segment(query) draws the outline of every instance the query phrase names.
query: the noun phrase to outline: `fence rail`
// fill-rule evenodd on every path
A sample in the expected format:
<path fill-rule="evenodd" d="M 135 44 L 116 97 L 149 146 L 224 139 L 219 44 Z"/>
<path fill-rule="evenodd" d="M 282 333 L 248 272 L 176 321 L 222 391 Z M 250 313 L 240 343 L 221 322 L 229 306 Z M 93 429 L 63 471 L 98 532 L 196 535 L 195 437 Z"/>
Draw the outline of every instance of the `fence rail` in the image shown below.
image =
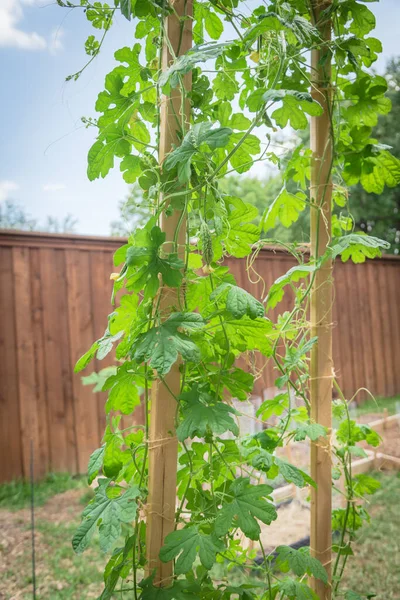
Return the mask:
<path fill-rule="evenodd" d="M 33 441 L 35 474 L 39 477 L 50 470 L 85 473 L 89 454 L 99 445 L 104 427 L 104 393 L 93 394 L 90 388 L 82 385 L 81 376 L 73 373 L 73 364 L 103 332 L 110 309 L 112 255 L 124 240 L 116 238 L 108 238 L 12 232 L 0 232 L 0 451 L 1 455 L 0 482 L 29 475 L 31 439 Z M 335 371 L 348 398 L 363 385 L 377 396 L 392 396 L 400 393 L 400 370 L 395 360 L 400 354 L 400 259 L 392 256 L 358 265 L 337 262 L 335 266 L 334 345 Z M 260 253 L 249 272 L 245 260 L 228 259 L 227 263 L 240 285 L 259 298 L 263 298 L 271 284 L 294 264 L 293 258 L 284 252 L 265 247 Z M 261 376 L 256 383 L 255 393 L 259 395 L 266 389 L 273 387 L 276 375 L 271 364 L 264 365 L 262 357 L 258 356 L 255 361 Z M 289 293 L 272 313 L 272 318 L 291 308 L 293 299 Z M 112 363 L 112 356 L 107 361 L 87 367 L 87 373 Z"/>

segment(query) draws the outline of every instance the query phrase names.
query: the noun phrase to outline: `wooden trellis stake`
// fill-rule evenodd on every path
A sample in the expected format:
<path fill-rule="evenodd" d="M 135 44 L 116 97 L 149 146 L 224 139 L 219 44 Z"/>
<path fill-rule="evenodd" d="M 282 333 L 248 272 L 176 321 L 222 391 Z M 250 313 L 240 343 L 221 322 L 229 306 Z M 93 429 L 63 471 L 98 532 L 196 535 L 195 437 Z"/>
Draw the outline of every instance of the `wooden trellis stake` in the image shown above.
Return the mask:
<path fill-rule="evenodd" d="M 318 29 L 322 40 L 320 47 L 312 50 L 311 65 L 312 96 L 323 106 L 324 112 L 322 116 L 311 118 L 310 142 L 313 153 L 311 175 L 310 192 L 311 200 L 315 207 L 311 207 L 311 249 L 313 257 L 323 255 L 331 238 L 332 160 L 331 109 L 332 102 L 331 75 L 331 59 L 327 44 L 331 38 L 331 22 L 324 11 L 331 6 L 331 0 L 312 0 L 314 22 Z M 318 336 L 318 342 L 314 345 L 311 355 L 310 378 L 311 408 L 311 419 L 331 430 L 332 390 L 333 363 L 332 358 L 332 262 L 329 260 L 319 269 L 315 278 L 311 296 L 311 337 Z M 330 432 L 326 438 L 321 438 L 311 445 L 311 476 L 317 484 L 317 489 L 311 488 L 311 532 L 310 545 L 312 555 L 319 559 L 326 569 L 331 580 L 331 546 L 332 542 L 331 529 L 332 500 Z M 331 596 L 331 587 L 316 579 L 311 579 L 311 586 L 321 600 L 329 600 Z"/>
<path fill-rule="evenodd" d="M 164 379 L 166 385 L 159 381 L 153 384 L 150 414 L 149 449 L 149 488 L 147 510 L 147 536 L 146 543 L 147 565 L 147 575 L 156 572 L 154 585 L 165 585 L 169 583 L 173 574 L 173 562 L 164 563 L 159 560 L 159 552 L 164 542 L 166 535 L 174 529 L 176 497 L 177 453 L 178 446 L 175 431 L 175 421 L 177 410 L 176 396 L 180 394 L 180 377 L 179 364 L 176 363 Z M 172 3 L 174 12 L 164 20 L 164 38 L 162 60 L 162 69 L 166 71 L 175 57 L 186 53 L 192 47 L 192 0 L 177 0 Z M 189 127 L 189 103 L 186 99 L 182 106 L 181 87 L 171 91 L 170 97 L 163 97 L 161 103 L 159 158 L 161 164 L 172 148 L 173 144 L 180 144 L 178 132 Z M 185 253 L 186 233 L 185 219 L 179 224 L 181 214 L 175 211 L 168 218 L 163 214 L 161 226 L 166 235 L 165 251 L 173 251 L 173 242 L 176 229 L 180 226 L 177 252 L 182 259 Z M 160 308 L 161 312 L 170 313 L 171 309 L 178 306 L 178 298 L 176 289 L 166 288 L 161 290 Z M 182 81 L 187 92 L 190 88 L 191 78 L 189 74 Z"/>

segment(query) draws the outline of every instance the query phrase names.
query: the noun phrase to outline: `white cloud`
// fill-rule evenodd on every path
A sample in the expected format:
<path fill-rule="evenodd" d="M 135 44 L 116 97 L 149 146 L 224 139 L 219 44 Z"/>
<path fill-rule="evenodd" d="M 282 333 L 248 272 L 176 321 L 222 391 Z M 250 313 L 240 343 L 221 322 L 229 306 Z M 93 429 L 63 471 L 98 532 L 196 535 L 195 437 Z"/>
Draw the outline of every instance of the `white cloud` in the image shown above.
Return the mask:
<path fill-rule="evenodd" d="M 43 0 L 0 0 L 0 47 L 9 47 L 32 51 L 48 49 L 52 53 L 54 53 L 62 48 L 62 44 L 61 40 L 63 33 L 61 29 L 54 31 L 48 41 L 41 35 L 36 32 L 27 32 L 20 28 L 19 23 L 24 18 L 23 6 L 38 6 L 43 5 Z"/>
<path fill-rule="evenodd" d="M 6 200 L 10 197 L 10 193 L 19 189 L 19 185 L 16 182 L 8 180 L 3 180 L 1 181 L 0 182 L 0 201 L 2 201 Z"/>
<path fill-rule="evenodd" d="M 52 32 L 48 46 L 49 50 L 51 54 L 56 54 L 61 50 L 64 48 L 62 40 L 64 36 L 64 30 L 60 27 L 56 28 Z"/>
<path fill-rule="evenodd" d="M 43 189 L 44 192 L 55 192 L 60 191 L 66 189 L 66 188 L 65 184 L 61 183 L 46 183 L 48 184 L 44 184 L 42 189 Z"/>

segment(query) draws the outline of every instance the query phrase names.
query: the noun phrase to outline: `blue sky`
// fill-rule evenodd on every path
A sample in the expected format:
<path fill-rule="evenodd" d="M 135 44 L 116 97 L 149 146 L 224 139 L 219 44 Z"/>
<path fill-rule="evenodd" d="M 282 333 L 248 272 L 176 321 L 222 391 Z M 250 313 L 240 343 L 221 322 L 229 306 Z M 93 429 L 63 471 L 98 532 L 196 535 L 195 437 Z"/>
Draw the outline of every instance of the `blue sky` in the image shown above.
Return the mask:
<path fill-rule="evenodd" d="M 65 83 L 65 77 L 81 68 L 87 59 L 83 47 L 88 35 L 95 33 L 79 8 L 73 10 L 61 8 L 49 0 L 0 0 L 0 43 L 1 81 L 0 108 L 2 137 L 0 171 L 0 203 L 11 197 L 25 207 L 31 216 L 44 223 L 48 214 L 61 218 L 71 212 L 78 220 L 77 233 L 108 235 L 110 221 L 118 217 L 118 202 L 125 197 L 128 189 L 117 168 L 110 172 L 106 179 L 89 182 L 86 176 L 86 152 L 94 140 L 95 130 L 82 127 L 81 116 L 95 116 L 94 105 L 98 92 L 103 89 L 104 77 L 114 66 L 113 53 L 117 48 L 133 44 L 133 27 L 124 19 L 118 18 L 106 39 L 104 50 L 77 82 Z M 368 4 L 377 17 L 377 28 L 373 35 L 380 38 L 384 45 L 384 54 L 379 64 L 380 71 L 388 58 L 399 53 L 400 0 L 382 0 L 378 3 Z"/>

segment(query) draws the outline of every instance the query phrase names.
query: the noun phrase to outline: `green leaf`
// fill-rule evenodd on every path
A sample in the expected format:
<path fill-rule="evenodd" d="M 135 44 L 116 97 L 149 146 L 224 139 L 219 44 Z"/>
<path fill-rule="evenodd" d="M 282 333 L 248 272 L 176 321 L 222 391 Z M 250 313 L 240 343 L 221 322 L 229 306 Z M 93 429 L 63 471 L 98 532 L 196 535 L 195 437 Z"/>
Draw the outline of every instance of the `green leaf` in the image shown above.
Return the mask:
<path fill-rule="evenodd" d="M 139 362 L 148 361 L 150 366 L 155 369 L 161 375 L 165 375 L 176 361 L 180 353 L 185 360 L 196 362 L 200 361 L 200 351 L 194 342 L 185 334 L 180 332 L 179 329 L 191 332 L 201 329 L 204 325 L 204 321 L 200 314 L 194 313 L 173 313 L 167 320 L 157 327 L 153 327 L 148 331 L 139 335 L 134 344 L 132 350 L 134 359 Z"/>
<path fill-rule="evenodd" d="M 265 449 L 262 449 L 257 452 L 252 461 L 252 466 L 257 470 L 265 472 L 268 478 L 272 479 L 276 477 L 279 472 L 288 483 L 294 483 L 295 487 L 303 488 L 308 484 L 316 487 L 314 480 L 306 473 L 283 459 L 273 455 Z"/>
<path fill-rule="evenodd" d="M 285 127 L 289 124 L 295 129 L 306 129 L 308 122 L 306 114 L 313 116 L 318 116 L 323 113 L 323 109 L 319 103 L 312 99 L 311 95 L 307 93 L 294 90 L 270 90 L 263 95 L 264 102 L 275 101 L 282 101 L 282 107 L 274 111 L 271 116 L 280 127 Z"/>
<path fill-rule="evenodd" d="M 233 370 L 225 372 L 218 372 L 218 377 L 220 377 L 223 384 L 229 391 L 232 397 L 242 401 L 247 400 L 249 395 L 253 391 L 254 383 L 254 376 L 250 373 L 236 367 Z"/>
<path fill-rule="evenodd" d="M 297 487 L 302 488 L 306 486 L 307 484 L 312 485 L 315 489 L 316 484 L 312 478 L 306 473 L 300 469 L 281 458 L 275 457 L 275 463 L 279 469 L 279 472 L 288 483 L 294 483 Z"/>
<path fill-rule="evenodd" d="M 123 494 L 121 489 L 111 487 L 112 495 L 107 495 L 110 491 L 108 479 L 101 479 L 95 491 L 95 497 L 88 505 L 83 512 L 82 521 L 75 534 L 72 541 L 72 545 L 75 552 L 80 553 L 86 549 L 97 526 L 99 527 L 100 545 L 101 549 L 105 552 L 109 550 L 118 538 L 121 532 L 121 523 L 128 523 L 135 519 L 137 510 L 137 505 L 136 500 L 140 493 L 138 486 L 131 486 Z"/>
<path fill-rule="evenodd" d="M 364 263 L 367 257 L 371 259 L 381 256 L 381 249 L 389 250 L 390 244 L 384 240 L 371 236 L 360 233 L 353 233 L 335 239 L 333 244 L 330 250 L 334 259 L 339 255 L 341 255 L 342 261 L 346 262 L 350 257 L 354 263 Z"/>
<path fill-rule="evenodd" d="M 350 422 L 344 421 L 342 422 L 336 432 L 337 440 L 341 443 L 350 447 L 354 446 L 357 442 L 365 440 L 369 444 L 375 447 L 379 446 L 381 439 L 379 435 L 368 425 L 359 425 L 353 420 L 348 421 Z"/>
<path fill-rule="evenodd" d="M 272 342 L 274 335 L 274 329 L 271 321 L 265 318 L 261 319 L 258 318 L 253 320 L 247 317 L 243 317 L 239 320 L 229 320 L 225 321 L 225 329 L 231 344 L 232 348 L 236 348 L 242 352 L 258 350 L 266 356 L 270 356 L 272 349 Z"/>
<path fill-rule="evenodd" d="M 231 497 L 229 501 L 224 501 L 222 508 L 218 513 L 215 523 L 215 532 L 218 537 L 227 534 L 231 527 L 239 527 L 247 537 L 253 540 L 257 540 L 261 532 L 258 520 L 268 525 L 278 517 L 274 505 L 264 499 L 270 495 L 273 490 L 270 486 L 263 484 L 251 486 L 249 478 L 240 477 L 232 482 L 227 497 Z"/>
<path fill-rule="evenodd" d="M 286 572 L 290 569 L 293 573 L 299 577 L 306 575 L 312 576 L 322 581 L 327 585 L 328 579 L 327 572 L 320 562 L 310 555 L 310 551 L 308 547 L 305 547 L 298 550 L 292 548 L 288 546 L 280 546 L 276 549 L 277 553 L 277 565 L 282 572 Z"/>
<path fill-rule="evenodd" d="M 324 437 L 327 435 L 327 431 L 325 427 L 316 423 L 310 423 L 308 424 L 302 424 L 298 425 L 294 432 L 295 432 L 294 439 L 296 441 L 303 441 L 308 437 L 312 441 L 316 441 L 320 437 Z"/>
<path fill-rule="evenodd" d="M 103 591 L 98 600 L 111 600 L 114 596 L 115 588 L 120 578 L 122 579 L 127 577 L 132 569 L 133 563 L 133 548 L 136 541 L 136 536 L 132 535 L 126 540 L 124 548 L 119 548 L 114 551 L 106 566 L 104 573 L 104 580 L 105 586 Z"/>
<path fill-rule="evenodd" d="M 97 476 L 103 464 L 104 454 L 105 450 L 105 446 L 102 446 L 94 451 L 91 455 L 89 459 L 88 468 L 88 484 L 90 485 L 94 480 Z"/>
<path fill-rule="evenodd" d="M 142 247 L 134 246 L 130 246 L 127 251 L 126 262 L 129 268 L 127 275 L 128 283 L 135 291 L 139 291 L 145 288 L 148 295 L 154 295 L 159 286 L 159 280 L 158 276 L 160 273 L 164 284 L 170 287 L 179 287 L 182 280 L 182 274 L 181 270 L 184 266 L 184 262 L 174 253 L 167 254 L 165 258 L 161 256 L 161 249 L 166 239 L 166 235 L 158 226 L 154 226 L 149 233 L 144 232 L 146 246 Z"/>
<path fill-rule="evenodd" d="M 361 184 L 368 193 L 382 194 L 384 190 L 385 186 L 392 188 L 400 184 L 400 160 L 387 151 L 383 151 L 378 154 L 369 158 L 368 161 L 368 167 L 372 167 L 361 173 L 360 180 Z"/>
<path fill-rule="evenodd" d="M 168 82 L 172 88 L 178 87 L 180 84 L 180 78 L 193 69 L 196 64 L 217 58 L 219 56 L 223 53 L 229 44 L 225 43 L 221 43 L 219 44 L 207 44 L 194 46 L 185 54 L 181 56 L 165 71 L 161 74 L 159 82 L 163 88 Z"/>
<path fill-rule="evenodd" d="M 262 418 L 262 420 L 266 421 L 272 417 L 273 415 L 280 416 L 284 411 L 288 409 L 289 403 L 289 397 L 288 393 L 282 393 L 275 396 L 274 398 L 266 400 L 262 403 L 257 411 L 256 416 Z"/>
<path fill-rule="evenodd" d="M 104 178 L 114 165 L 114 157 L 116 156 L 121 158 L 129 154 L 131 149 L 131 144 L 125 137 L 124 131 L 114 126 L 109 126 L 104 139 L 99 139 L 93 144 L 88 153 L 88 165 L 87 174 L 90 181 L 100 177 Z"/>
<path fill-rule="evenodd" d="M 267 308 L 275 308 L 277 304 L 281 301 L 284 295 L 284 287 L 292 283 L 296 283 L 302 279 L 308 278 L 311 274 L 315 272 L 316 268 L 314 265 L 299 265 L 293 267 L 287 271 L 287 273 L 278 278 L 272 285 L 268 293 L 266 300 L 266 304 Z"/>
<path fill-rule="evenodd" d="M 183 441 L 188 438 L 199 437 L 205 437 L 208 435 L 220 435 L 230 430 L 236 437 L 239 433 L 239 428 L 232 416 L 240 414 L 234 408 L 220 401 L 215 404 L 205 404 L 199 400 L 194 400 L 182 409 L 183 419 L 176 431 L 179 441 Z"/>
<path fill-rule="evenodd" d="M 224 549 L 224 544 L 214 536 L 202 533 L 197 526 L 191 526 L 171 532 L 165 539 L 164 544 L 160 551 L 159 557 L 164 563 L 176 558 L 175 567 L 175 574 L 178 575 L 187 573 L 191 571 L 193 563 L 198 554 L 201 563 L 207 570 L 211 569 L 216 560 L 216 554 Z"/>
<path fill-rule="evenodd" d="M 217 74 L 213 80 L 212 85 L 213 89 L 218 100 L 226 101 L 232 101 L 239 88 L 235 78 L 235 74 L 232 72 L 228 73 L 222 70 L 220 70 Z"/>
<path fill-rule="evenodd" d="M 239 319 L 245 315 L 249 316 L 252 320 L 258 317 L 263 317 L 265 312 L 262 303 L 260 302 L 245 290 L 235 285 L 228 283 L 223 283 L 214 290 L 210 297 L 212 301 L 226 294 L 226 308 L 232 315 L 235 319 Z M 228 290 L 227 294 L 224 293 Z"/>
<path fill-rule="evenodd" d="M 131 20 L 132 8 L 132 0 L 120 0 L 120 7 L 121 13 L 126 19 Z"/>
<path fill-rule="evenodd" d="M 280 592 L 290 600 L 319 600 L 319 598 L 312 589 L 302 582 L 289 578 L 285 578 L 277 584 Z"/>
<path fill-rule="evenodd" d="M 123 366 L 119 367 L 116 374 L 109 377 L 105 384 L 106 388 L 110 390 L 106 406 L 106 415 L 111 411 L 118 411 L 126 415 L 132 414 L 135 408 L 140 405 L 140 388 L 137 384 L 136 375 L 135 373 L 130 373 L 127 369 L 127 362 Z"/>
<path fill-rule="evenodd" d="M 121 297 L 120 302 L 120 306 L 115 309 L 109 317 L 109 329 L 111 334 L 114 335 L 120 332 L 128 333 L 136 322 L 137 318 L 138 302 L 138 296 L 134 293 L 130 294 L 127 294 Z"/>
<path fill-rule="evenodd" d="M 74 368 L 74 372 L 77 373 L 81 371 L 86 368 L 86 367 L 93 359 L 94 358 L 99 347 L 99 341 L 95 341 L 91 347 L 84 355 L 80 357 L 76 364 Z"/>
<path fill-rule="evenodd" d="M 103 463 L 103 471 L 105 476 L 111 479 L 116 478 L 121 470 L 123 465 L 123 453 L 121 449 L 123 442 L 123 438 L 119 432 L 115 433 L 108 431 Z"/>
<path fill-rule="evenodd" d="M 249 129 L 251 125 L 251 121 L 241 113 L 237 113 L 231 116 L 233 117 L 230 119 L 230 123 L 229 123 L 232 128 L 233 129 L 237 129 L 242 131 L 245 130 Z"/>
<path fill-rule="evenodd" d="M 99 2 L 94 2 L 92 6 L 86 10 L 86 17 L 90 23 L 91 22 L 92 26 L 98 29 L 108 29 L 111 25 L 112 22 L 110 16 L 110 8 L 108 4 Z"/>
<path fill-rule="evenodd" d="M 304 210 L 305 206 L 306 195 L 304 193 L 300 192 L 293 194 L 287 191 L 284 187 L 277 197 L 264 212 L 260 225 L 262 230 L 266 232 L 276 226 L 277 219 L 283 226 L 287 228 L 297 221 L 301 212 Z"/>
<path fill-rule="evenodd" d="M 364 474 L 359 474 L 354 476 L 354 492 L 360 496 L 363 496 L 367 494 L 371 495 L 381 488 L 381 485 L 379 481 L 368 475 Z"/>
<path fill-rule="evenodd" d="M 233 133 L 230 138 L 228 148 L 229 152 L 235 150 L 230 158 L 230 162 L 233 168 L 239 173 L 243 173 L 249 170 L 254 162 L 252 157 L 260 153 L 260 139 L 255 135 L 251 134 L 247 134 L 237 133 Z"/>
<path fill-rule="evenodd" d="M 126 155 L 121 162 L 120 167 L 121 172 L 123 172 L 123 178 L 125 182 L 131 184 L 135 182 L 141 174 L 143 170 L 140 163 L 140 157 L 136 155 Z"/>
<path fill-rule="evenodd" d="M 208 11 L 205 17 L 204 21 L 206 30 L 210 37 L 214 40 L 219 39 L 224 29 L 222 21 L 219 18 L 214 12 Z"/>
<path fill-rule="evenodd" d="M 238 258 L 246 257 L 251 251 L 251 245 L 258 241 L 260 237 L 260 228 L 256 225 L 250 222 L 259 215 L 256 207 L 244 202 L 238 198 L 229 197 L 225 200 L 228 205 L 232 204 L 235 208 L 229 212 L 228 219 L 228 225 L 224 225 L 223 236 L 223 242 L 228 253 Z"/>
<path fill-rule="evenodd" d="M 119 340 L 122 336 L 124 332 L 119 332 L 112 336 L 109 331 L 106 331 L 103 337 L 95 342 L 87 352 L 81 357 L 80 357 L 75 366 L 74 372 L 77 373 L 85 369 L 87 365 L 92 361 L 95 356 L 101 361 L 113 348 L 113 343 Z"/>
<path fill-rule="evenodd" d="M 375 28 L 376 22 L 374 14 L 365 6 L 354 1 L 351 5 L 351 12 L 353 19 L 353 21 L 350 26 L 350 32 L 354 34 L 359 37 L 366 35 Z"/>
<path fill-rule="evenodd" d="M 196 583 L 189 583 L 188 581 L 182 580 L 175 581 L 173 585 L 169 587 L 154 586 L 153 583 L 154 575 L 141 581 L 139 585 L 142 589 L 142 593 L 140 597 L 141 600 L 199 600 L 200 588 Z"/>
<path fill-rule="evenodd" d="M 183 139 L 182 144 L 170 153 L 164 161 L 164 169 L 170 170 L 177 166 L 178 168 L 178 178 L 181 183 L 185 183 L 189 181 L 191 173 L 191 164 L 193 156 L 200 151 L 201 144 L 207 144 L 211 150 L 226 146 L 232 133 L 232 129 L 225 127 L 221 127 L 212 129 L 212 122 L 204 121 L 193 126 Z"/>

